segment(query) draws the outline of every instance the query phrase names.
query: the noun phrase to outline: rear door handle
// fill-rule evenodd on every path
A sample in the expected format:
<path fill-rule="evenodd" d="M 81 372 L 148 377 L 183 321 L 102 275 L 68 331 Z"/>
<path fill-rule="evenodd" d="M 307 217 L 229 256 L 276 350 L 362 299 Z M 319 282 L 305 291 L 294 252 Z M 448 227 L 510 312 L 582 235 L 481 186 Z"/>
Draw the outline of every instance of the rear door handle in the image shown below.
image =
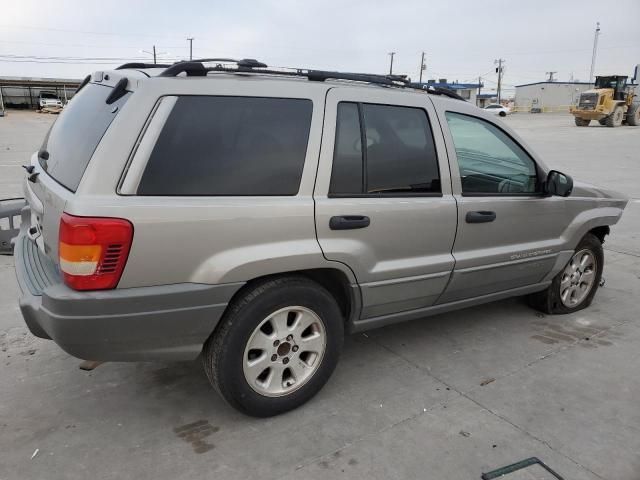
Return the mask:
<path fill-rule="evenodd" d="M 370 224 L 370 219 L 368 216 L 358 215 L 344 215 L 340 216 L 332 216 L 329 223 L 330 229 L 335 230 L 360 229 L 368 227 Z"/>
<path fill-rule="evenodd" d="M 466 223 L 484 223 L 493 222 L 496 218 L 496 213 L 493 211 L 474 211 L 466 213 Z"/>

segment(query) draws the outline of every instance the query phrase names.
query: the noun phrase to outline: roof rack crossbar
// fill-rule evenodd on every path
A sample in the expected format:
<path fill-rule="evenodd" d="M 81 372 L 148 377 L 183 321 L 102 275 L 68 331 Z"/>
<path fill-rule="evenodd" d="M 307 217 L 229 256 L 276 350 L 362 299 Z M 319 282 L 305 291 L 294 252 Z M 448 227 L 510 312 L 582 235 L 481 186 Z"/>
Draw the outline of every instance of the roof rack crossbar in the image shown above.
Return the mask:
<path fill-rule="evenodd" d="M 129 62 L 131 63 L 126 63 L 117 67 L 116 70 L 127 69 L 136 69 L 157 68 L 167 68 L 172 65 L 166 64 L 155 64 L 135 62 Z"/>
<path fill-rule="evenodd" d="M 207 70 L 204 66 L 202 62 L 192 61 L 186 62 L 179 62 L 172 65 L 158 75 L 161 77 L 174 77 L 182 73 L 186 73 L 188 77 L 189 76 L 206 76 Z"/>

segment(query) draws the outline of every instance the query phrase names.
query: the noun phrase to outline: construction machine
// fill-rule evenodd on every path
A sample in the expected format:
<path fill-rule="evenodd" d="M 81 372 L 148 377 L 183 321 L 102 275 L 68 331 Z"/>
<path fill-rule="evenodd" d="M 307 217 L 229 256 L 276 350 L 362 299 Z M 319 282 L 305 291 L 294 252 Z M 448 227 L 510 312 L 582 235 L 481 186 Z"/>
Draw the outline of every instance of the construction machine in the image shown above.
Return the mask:
<path fill-rule="evenodd" d="M 576 125 L 582 127 L 588 126 L 592 120 L 597 120 L 600 124 L 610 127 L 616 127 L 625 123 L 633 126 L 640 125 L 640 104 L 633 85 L 627 85 L 628 76 L 614 75 L 612 76 L 597 76 L 594 88 L 581 93 L 578 104 L 570 108 L 570 112 L 574 115 Z"/>

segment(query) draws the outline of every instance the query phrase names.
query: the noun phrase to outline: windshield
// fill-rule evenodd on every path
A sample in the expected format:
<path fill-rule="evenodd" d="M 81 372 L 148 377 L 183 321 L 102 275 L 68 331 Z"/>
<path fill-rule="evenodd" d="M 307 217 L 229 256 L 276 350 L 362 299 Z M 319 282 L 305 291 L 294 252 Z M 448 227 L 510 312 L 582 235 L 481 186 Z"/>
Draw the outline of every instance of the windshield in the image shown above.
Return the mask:
<path fill-rule="evenodd" d="M 112 89 L 111 87 L 94 84 L 88 84 L 77 93 L 64 109 L 46 136 L 39 154 L 41 166 L 46 170 L 51 177 L 71 191 L 75 191 L 94 152 L 102 137 L 117 114 L 120 108 L 129 98 L 130 92 L 109 106 L 105 101 Z"/>
<path fill-rule="evenodd" d="M 612 76 L 608 77 L 597 77 L 595 85 L 596 88 L 608 88 L 615 89 L 619 87 L 624 89 L 625 80 L 626 82 L 626 77 L 621 77 Z"/>

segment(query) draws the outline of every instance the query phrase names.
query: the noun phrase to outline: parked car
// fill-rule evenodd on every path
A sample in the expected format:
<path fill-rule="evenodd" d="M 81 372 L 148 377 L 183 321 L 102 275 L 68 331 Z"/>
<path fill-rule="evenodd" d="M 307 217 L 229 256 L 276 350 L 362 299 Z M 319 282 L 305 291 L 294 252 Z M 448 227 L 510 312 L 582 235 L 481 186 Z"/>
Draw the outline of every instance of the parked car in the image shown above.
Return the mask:
<path fill-rule="evenodd" d="M 500 115 L 498 116 L 504 117 L 512 112 L 511 111 L 508 107 L 506 107 L 500 104 L 490 104 L 485 107 L 485 111 L 486 110 L 495 115 Z"/>
<path fill-rule="evenodd" d="M 52 341 L 78 358 L 105 361 L 189 360 L 201 356 L 208 378 L 228 403 L 249 415 L 270 416 L 298 407 L 315 395 L 330 377 L 340 355 L 344 335 L 514 296 L 528 295 L 532 305 L 549 314 L 566 314 L 588 307 L 595 295 L 603 272 L 603 240 L 624 210 L 628 199 L 616 192 L 576 182 L 568 175 L 548 168 L 514 131 L 472 104 L 447 97 L 446 91 L 422 91 L 395 77 L 311 71 L 275 72 L 252 60 L 238 63 L 209 67 L 199 62 L 179 63 L 165 69 L 137 65 L 87 77 L 26 167 L 21 229 L 15 243 L 15 265 L 21 292 L 20 309 L 32 334 Z"/>
<path fill-rule="evenodd" d="M 39 105 L 41 109 L 49 107 L 57 107 L 62 108 L 63 104 L 56 94 L 51 92 L 41 92 L 39 96 Z"/>

